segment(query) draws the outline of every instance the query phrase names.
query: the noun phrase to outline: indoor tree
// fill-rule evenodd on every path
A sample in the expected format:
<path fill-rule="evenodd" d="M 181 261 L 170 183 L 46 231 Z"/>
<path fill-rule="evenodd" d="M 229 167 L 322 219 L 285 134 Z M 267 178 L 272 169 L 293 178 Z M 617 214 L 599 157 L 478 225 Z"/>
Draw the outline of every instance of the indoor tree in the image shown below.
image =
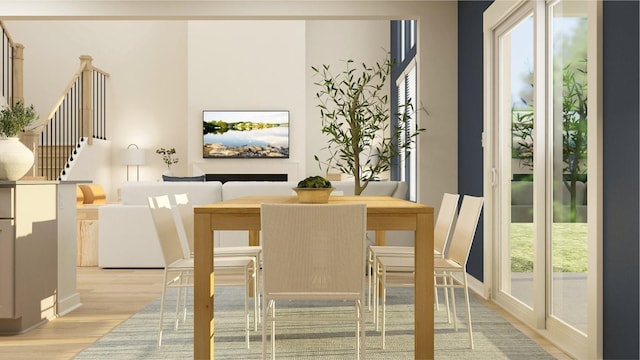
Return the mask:
<path fill-rule="evenodd" d="M 410 129 L 411 119 L 414 114 L 414 108 L 411 101 L 399 106 L 399 113 L 393 115 L 397 117 L 397 126 L 392 126 L 389 104 L 388 89 L 385 85 L 394 64 L 388 53 L 383 63 L 377 62 L 372 67 L 363 63 L 358 67 L 354 66 L 354 60 L 346 60 L 344 70 L 333 74 L 329 65 L 313 66 L 314 75 L 319 76 L 320 80 L 314 83 L 319 89 L 316 95 L 322 123 L 321 132 L 329 137 L 325 148 L 329 154 L 326 159 L 320 159 L 317 155 L 313 155 L 321 168 L 334 169 L 354 177 L 355 186 L 354 193 L 359 196 L 370 182 L 378 178 L 381 173 L 390 170 L 393 161 L 401 152 L 410 149 L 416 137 L 423 129 Z"/>

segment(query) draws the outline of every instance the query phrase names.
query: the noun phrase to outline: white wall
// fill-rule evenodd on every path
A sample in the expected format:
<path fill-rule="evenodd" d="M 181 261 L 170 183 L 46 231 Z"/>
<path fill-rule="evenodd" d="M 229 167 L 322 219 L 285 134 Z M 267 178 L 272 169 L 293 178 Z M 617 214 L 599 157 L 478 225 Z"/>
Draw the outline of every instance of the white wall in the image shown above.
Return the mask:
<path fill-rule="evenodd" d="M 158 179 L 162 170 L 161 159 L 152 152 L 157 147 L 175 146 L 181 160 L 174 172 L 186 175 L 194 170 L 201 139 L 191 140 L 197 131 L 189 121 L 198 122 L 198 113 L 205 107 L 216 106 L 216 99 L 206 98 L 203 85 L 192 65 L 210 77 L 216 69 L 193 59 L 191 55 L 241 53 L 243 58 L 220 60 L 220 64 L 270 64 L 281 70 L 281 64 L 268 57 L 280 55 L 253 52 L 234 41 L 233 36 L 241 36 L 252 45 L 263 50 L 269 46 L 251 40 L 251 35 L 261 38 L 260 30 L 273 36 L 263 41 L 275 41 L 274 49 L 288 49 L 292 58 L 302 62 L 288 67 L 285 72 L 300 73 L 300 81 L 281 74 L 258 76 L 252 70 L 246 78 L 257 80 L 246 87 L 260 89 L 246 94 L 246 99 L 231 104 L 232 94 L 217 90 L 231 105 L 264 104 L 269 99 L 280 106 L 292 106 L 292 125 L 299 128 L 291 137 L 304 135 L 305 145 L 303 154 L 292 145 L 292 159 L 261 163 L 216 159 L 206 167 L 217 172 L 220 164 L 232 171 L 258 166 L 262 168 L 275 166 L 298 172 L 299 177 L 319 171 L 312 157 L 322 140 L 312 120 L 318 117 L 308 84 L 302 85 L 303 78 L 311 75 L 308 66 L 322 61 L 324 55 L 333 60 L 344 58 L 340 50 L 354 50 L 349 54 L 375 53 L 375 60 L 380 60 L 378 42 L 388 45 L 389 35 L 381 30 L 342 28 L 336 20 L 374 20 L 384 22 L 390 19 L 419 19 L 418 40 L 419 102 L 429 113 L 423 115 L 421 125 L 428 130 L 419 137 L 419 202 L 438 205 L 443 192 L 457 192 L 457 3 L 450 1 L 369 1 L 365 0 L 337 2 L 315 1 L 258 1 L 248 7 L 239 2 L 218 1 L 186 2 L 165 0 L 160 7 L 157 2 L 72 1 L 50 0 L 46 2 L 0 1 L 0 11 L 15 40 L 25 44 L 25 71 L 35 71 L 25 82 L 25 99 L 43 112 L 48 99 L 63 89 L 69 76 L 77 67 L 79 54 L 93 55 L 95 65 L 111 73 L 112 110 L 110 116 L 114 123 L 110 132 L 113 148 L 114 184 L 127 178 L 116 152 L 134 142 L 150 151 L 148 165 L 140 168 L 142 180 Z M 235 34 L 206 22 L 212 21 L 249 19 L 258 26 L 259 20 L 285 20 Z M 278 89 L 265 91 L 265 82 L 278 77 L 300 90 L 300 94 Z M 220 33 L 209 35 L 220 43 L 207 43 L 205 50 L 194 47 L 208 41 L 194 30 L 207 27 Z M 228 81 L 236 69 L 224 68 L 215 78 Z M 278 25 L 287 32 L 275 35 Z M 302 117 L 307 130 L 300 130 Z M 286 94 L 278 99 L 273 92 Z M 296 105 L 307 102 L 303 109 Z"/>
<path fill-rule="evenodd" d="M 109 99 L 107 139 L 111 140 L 111 186 L 104 184 L 110 201 L 118 200 L 115 191 L 120 183 L 126 181 L 126 168 L 120 164 L 121 150 L 133 143 L 146 150 L 147 165 L 140 167 L 140 180 L 158 180 L 163 170 L 162 158 L 154 153 L 157 147 L 175 147 L 181 160 L 176 168 L 176 172 L 186 172 L 187 130 L 185 124 L 187 104 L 186 36 L 187 24 L 182 21 L 7 21 L 6 25 L 14 38 L 25 46 L 24 74 L 25 102 L 34 104 L 42 119 L 46 118 L 80 65 L 79 56 L 85 54 L 93 57 L 93 65 L 109 73 Z"/>
<path fill-rule="evenodd" d="M 319 76 L 314 76 L 311 66 L 319 67 L 325 64 L 330 65 L 331 70 L 335 75 L 345 69 L 345 61 L 351 59 L 355 62 L 352 66 L 358 69 L 363 62 L 370 65 L 383 61 L 390 50 L 390 22 L 386 20 L 317 20 L 306 22 L 306 73 L 307 129 L 306 146 L 307 175 L 322 175 L 327 171 L 325 167 L 320 168 L 315 160 L 314 155 L 323 161 L 329 157 L 328 152 L 322 150 L 326 145 L 326 136 L 321 134 L 322 122 L 320 118 L 316 93 L 319 89 L 314 83 L 320 80 Z M 335 169 L 329 172 L 337 172 Z"/>
<path fill-rule="evenodd" d="M 275 20 L 255 21 L 231 20 L 227 21 L 190 21 L 188 37 L 188 122 L 189 162 L 204 173 L 288 173 L 291 180 L 305 173 L 304 159 L 306 126 L 305 121 L 305 21 L 281 21 Z M 202 159 L 202 110 L 288 110 L 290 115 L 290 159 Z"/>

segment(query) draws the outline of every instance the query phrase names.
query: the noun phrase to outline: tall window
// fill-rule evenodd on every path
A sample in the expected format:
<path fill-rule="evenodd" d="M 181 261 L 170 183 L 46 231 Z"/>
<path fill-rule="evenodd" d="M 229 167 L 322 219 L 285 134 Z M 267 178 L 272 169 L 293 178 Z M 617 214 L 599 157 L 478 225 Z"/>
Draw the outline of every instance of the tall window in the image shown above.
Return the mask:
<path fill-rule="evenodd" d="M 409 125 L 403 135 L 408 137 L 411 130 L 416 130 L 417 118 L 417 70 L 415 58 L 417 51 L 416 20 L 393 20 L 391 24 L 391 57 L 395 62 L 391 74 L 392 79 L 391 100 L 391 113 L 396 114 L 412 109 L 401 105 L 411 103 L 413 111 Z M 391 173 L 391 179 L 405 181 L 409 189 L 409 200 L 417 201 L 417 158 L 416 143 L 412 146 L 401 150 L 393 163 Z M 392 118 L 392 127 L 398 127 L 397 118 L 395 114 Z"/>

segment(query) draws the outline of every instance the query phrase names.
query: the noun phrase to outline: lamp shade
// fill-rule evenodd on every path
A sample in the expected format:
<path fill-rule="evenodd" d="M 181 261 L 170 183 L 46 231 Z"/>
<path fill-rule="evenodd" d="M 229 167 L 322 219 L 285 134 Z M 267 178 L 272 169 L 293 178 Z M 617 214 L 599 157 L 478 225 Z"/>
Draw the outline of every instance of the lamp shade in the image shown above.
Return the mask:
<path fill-rule="evenodd" d="M 143 149 L 139 149 L 136 144 L 132 144 L 127 148 L 122 151 L 121 162 L 122 165 L 144 165 L 146 160 L 145 156 L 145 152 Z"/>

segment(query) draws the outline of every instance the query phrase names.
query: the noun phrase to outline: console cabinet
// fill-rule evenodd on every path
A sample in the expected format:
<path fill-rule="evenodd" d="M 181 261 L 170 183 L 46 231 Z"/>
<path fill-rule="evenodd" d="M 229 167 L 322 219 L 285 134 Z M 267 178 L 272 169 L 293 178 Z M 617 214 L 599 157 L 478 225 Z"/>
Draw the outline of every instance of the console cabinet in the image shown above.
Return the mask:
<path fill-rule="evenodd" d="M 55 317 L 57 312 L 58 264 L 57 183 L 46 181 L 0 181 L 0 334 L 5 335 L 23 333 Z"/>

